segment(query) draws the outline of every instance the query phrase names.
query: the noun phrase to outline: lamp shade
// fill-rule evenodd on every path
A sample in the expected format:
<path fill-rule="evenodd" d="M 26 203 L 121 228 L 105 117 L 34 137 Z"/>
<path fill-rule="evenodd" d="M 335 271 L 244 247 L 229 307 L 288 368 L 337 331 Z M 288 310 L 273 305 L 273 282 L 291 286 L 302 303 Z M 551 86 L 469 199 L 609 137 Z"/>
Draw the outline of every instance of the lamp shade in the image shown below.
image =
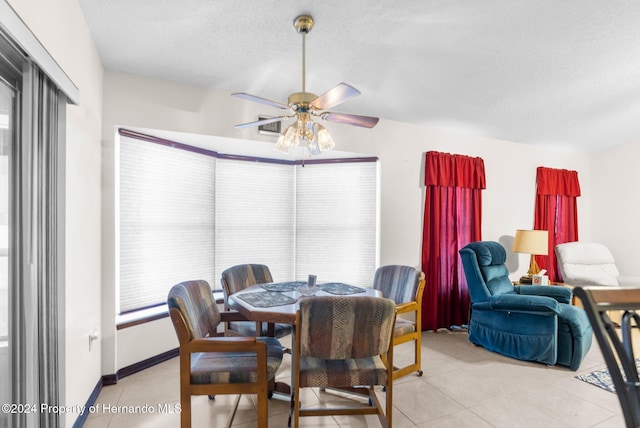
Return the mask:
<path fill-rule="evenodd" d="M 524 253 L 536 255 L 548 255 L 548 230 L 516 230 L 512 251 L 520 253 Z"/>

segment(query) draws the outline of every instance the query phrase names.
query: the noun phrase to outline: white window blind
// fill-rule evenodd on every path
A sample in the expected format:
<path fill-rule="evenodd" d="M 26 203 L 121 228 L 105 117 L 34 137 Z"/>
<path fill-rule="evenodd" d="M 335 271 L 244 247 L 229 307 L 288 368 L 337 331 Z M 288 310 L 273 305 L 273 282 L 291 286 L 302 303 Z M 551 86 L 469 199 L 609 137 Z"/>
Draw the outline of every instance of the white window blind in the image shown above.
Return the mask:
<path fill-rule="evenodd" d="M 145 140 L 155 138 L 121 133 L 119 146 L 119 237 L 119 312 L 123 313 L 165 303 L 168 292 L 173 285 L 186 280 L 204 279 L 215 289 L 220 289 L 221 271 L 238 264 L 257 263 L 268 265 L 275 281 L 302 280 L 312 273 L 322 282 L 337 281 L 363 286 L 371 285 L 376 265 L 377 219 L 377 162 L 320 163 L 301 166 L 290 163 L 272 163 L 209 153 L 178 143 L 171 146 Z"/>
<path fill-rule="evenodd" d="M 293 252 L 294 238 L 294 224 L 295 170 L 293 165 L 225 159 L 218 159 L 216 175 L 217 180 L 215 217 L 216 221 L 216 268 L 215 275 L 219 286 L 222 270 L 238 264 L 255 263 L 268 265 L 275 281 L 285 281 L 293 278 L 294 266 Z"/>
<path fill-rule="evenodd" d="M 122 136 L 120 140 L 119 185 L 119 291 L 120 313 L 165 303 L 169 289 L 183 280 L 204 279 L 214 286 L 216 278 L 214 271 L 214 241 L 215 157 Z"/>
<path fill-rule="evenodd" d="M 377 162 L 359 162 L 357 163 L 313 164 L 296 168 L 296 279 L 303 280 L 310 274 L 317 275 L 318 282 L 342 282 L 360 286 L 371 286 L 376 266 L 377 200 Z"/>

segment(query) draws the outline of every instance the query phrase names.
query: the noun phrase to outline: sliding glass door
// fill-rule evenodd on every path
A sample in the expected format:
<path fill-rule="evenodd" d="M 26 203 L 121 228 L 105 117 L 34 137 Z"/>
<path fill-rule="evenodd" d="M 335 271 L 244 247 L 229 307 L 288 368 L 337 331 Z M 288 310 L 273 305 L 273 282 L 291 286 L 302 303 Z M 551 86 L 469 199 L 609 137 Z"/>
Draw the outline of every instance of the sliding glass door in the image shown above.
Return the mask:
<path fill-rule="evenodd" d="M 38 426 L 54 428 L 65 425 L 65 416 L 61 414 L 24 411 L 21 405 L 43 403 L 59 405 L 64 398 L 64 258 L 64 132 L 66 99 L 44 73 L 24 55 L 0 29 L 0 405 L 14 403 L 16 407 L 4 408 L 0 415 L 0 427 L 17 428 Z"/>
<path fill-rule="evenodd" d="M 10 86 L 0 77 L 0 403 L 11 403 L 11 387 L 12 373 L 10 356 L 11 352 L 10 328 L 11 312 L 9 285 L 10 284 L 9 269 L 9 215 L 10 209 L 9 176 L 10 158 L 15 134 L 12 126 L 14 114 L 15 89 Z M 8 426 L 9 413 L 0 411 L 0 426 L 4 427 Z"/>

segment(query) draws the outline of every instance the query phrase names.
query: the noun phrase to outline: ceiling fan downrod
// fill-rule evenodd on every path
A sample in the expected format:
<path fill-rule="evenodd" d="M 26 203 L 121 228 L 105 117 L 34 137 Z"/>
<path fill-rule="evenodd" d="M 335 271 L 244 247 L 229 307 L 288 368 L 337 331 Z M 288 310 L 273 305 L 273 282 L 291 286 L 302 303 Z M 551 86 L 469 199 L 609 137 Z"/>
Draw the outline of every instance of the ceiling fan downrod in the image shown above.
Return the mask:
<path fill-rule="evenodd" d="M 313 18 L 309 15 L 301 15 L 296 17 L 294 21 L 294 27 L 298 33 L 302 35 L 302 93 L 306 93 L 306 35 L 310 32 L 313 27 L 314 23 Z"/>

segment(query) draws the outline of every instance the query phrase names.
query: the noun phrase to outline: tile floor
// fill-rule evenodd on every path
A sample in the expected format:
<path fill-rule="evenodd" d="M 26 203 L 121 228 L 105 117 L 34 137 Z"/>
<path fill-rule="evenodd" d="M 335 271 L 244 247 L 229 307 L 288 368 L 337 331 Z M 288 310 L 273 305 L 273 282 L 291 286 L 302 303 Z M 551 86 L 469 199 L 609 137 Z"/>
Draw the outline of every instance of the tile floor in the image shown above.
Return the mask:
<path fill-rule="evenodd" d="M 624 427 L 624 421 L 616 395 L 576 379 L 575 375 L 606 367 L 595 338 L 591 349 L 577 373 L 563 368 L 519 361 L 489 352 L 468 342 L 466 332 L 423 332 L 423 377 L 410 375 L 395 381 L 393 427 L 510 427 Z M 179 402 L 178 358 L 166 362 L 121 380 L 116 385 L 104 387 L 97 401 L 97 406 L 150 406 L 154 413 L 112 413 L 100 411 L 90 415 L 84 426 L 88 428 L 121 427 L 179 427 L 179 414 L 168 411 Z M 234 396 L 217 396 L 213 402 L 204 397 L 192 397 L 193 427 L 223 427 Z M 301 419 L 301 427 L 358 427 L 379 426 L 376 416 L 344 416 L 340 417 L 309 417 Z M 255 397 L 243 395 L 232 427 L 245 428 L 256 426 Z M 289 402 L 275 398 L 269 401 L 269 427 L 287 427 Z M 303 396 L 303 405 L 326 400 L 336 401 L 341 399 L 332 394 L 309 390 Z M 289 381 L 290 357 L 286 356 L 277 378 Z M 411 347 L 403 345 L 394 356 L 399 363 L 410 355 Z"/>

